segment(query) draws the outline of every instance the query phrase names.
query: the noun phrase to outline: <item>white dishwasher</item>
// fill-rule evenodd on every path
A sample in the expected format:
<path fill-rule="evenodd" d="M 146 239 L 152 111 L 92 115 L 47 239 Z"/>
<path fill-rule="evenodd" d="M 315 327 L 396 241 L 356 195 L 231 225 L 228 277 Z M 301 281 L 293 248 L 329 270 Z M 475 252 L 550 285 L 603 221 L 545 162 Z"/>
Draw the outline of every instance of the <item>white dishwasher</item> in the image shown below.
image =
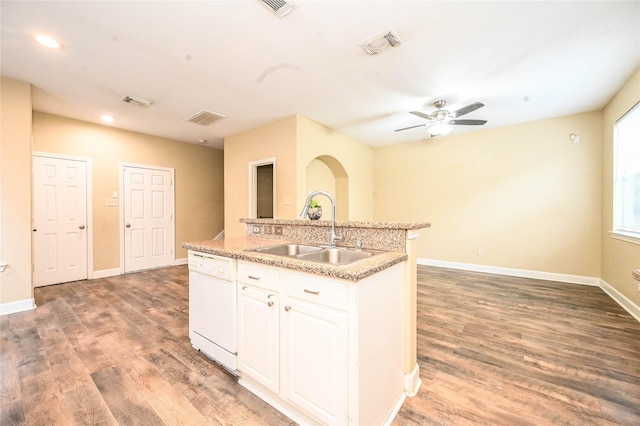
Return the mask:
<path fill-rule="evenodd" d="M 236 259 L 227 258 L 190 250 L 188 254 L 189 276 L 189 336 L 193 346 L 230 370 L 235 372 L 237 368 L 237 300 Z"/>

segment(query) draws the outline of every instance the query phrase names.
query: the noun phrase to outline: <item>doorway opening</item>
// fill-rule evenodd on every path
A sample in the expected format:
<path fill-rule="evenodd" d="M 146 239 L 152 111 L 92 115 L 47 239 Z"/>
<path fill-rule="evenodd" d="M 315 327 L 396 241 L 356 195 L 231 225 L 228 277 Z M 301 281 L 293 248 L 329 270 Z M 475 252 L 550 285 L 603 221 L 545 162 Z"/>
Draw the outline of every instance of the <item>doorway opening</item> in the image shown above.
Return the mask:
<path fill-rule="evenodd" d="M 275 204 L 276 182 L 275 175 L 276 161 L 274 157 L 268 159 L 260 160 L 249 163 L 249 218 L 268 218 L 272 219 L 276 217 Z"/>

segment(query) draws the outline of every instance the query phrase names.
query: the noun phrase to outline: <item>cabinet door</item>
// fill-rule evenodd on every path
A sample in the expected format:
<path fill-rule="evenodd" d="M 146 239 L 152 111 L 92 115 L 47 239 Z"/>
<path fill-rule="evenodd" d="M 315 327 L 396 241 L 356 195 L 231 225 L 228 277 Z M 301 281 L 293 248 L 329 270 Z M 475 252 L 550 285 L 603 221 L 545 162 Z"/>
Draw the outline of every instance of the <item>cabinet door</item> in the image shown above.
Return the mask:
<path fill-rule="evenodd" d="M 279 304 L 278 295 L 264 290 L 240 284 L 239 289 L 239 306 L 238 368 L 244 377 L 248 377 L 276 393 L 279 393 L 279 346 L 280 342 L 279 335 Z"/>
<path fill-rule="evenodd" d="M 322 423 L 331 424 L 348 424 L 348 320 L 346 312 L 339 311 L 293 298 L 287 298 L 281 313 L 282 328 L 281 337 L 282 341 L 281 352 L 281 396 Z"/>

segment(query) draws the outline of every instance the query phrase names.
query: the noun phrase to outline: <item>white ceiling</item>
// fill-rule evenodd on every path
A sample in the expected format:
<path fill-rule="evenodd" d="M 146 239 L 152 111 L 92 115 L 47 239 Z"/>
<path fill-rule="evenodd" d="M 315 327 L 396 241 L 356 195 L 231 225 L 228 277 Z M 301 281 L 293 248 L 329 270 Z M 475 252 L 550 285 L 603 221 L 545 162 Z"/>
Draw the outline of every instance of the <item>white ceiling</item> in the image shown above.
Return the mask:
<path fill-rule="evenodd" d="M 1 75 L 33 84 L 33 109 L 99 124 L 99 116 L 107 112 L 117 118 L 112 126 L 192 143 L 205 138 L 208 146 L 222 148 L 223 138 L 297 113 L 370 145 L 379 146 L 427 138 L 425 127 L 394 133 L 394 129 L 425 123 L 408 111 L 432 112 L 434 100 L 445 99 L 450 110 L 478 101 L 487 105 L 463 118 L 488 119 L 487 128 L 601 109 L 640 65 L 640 1 L 530 1 L 296 1 L 296 8 L 286 17 L 280 19 L 255 0 L 215 1 L 83 1 L 1 1 Z M 401 45 L 370 57 L 358 43 L 391 27 L 401 39 Z M 228 117 L 207 127 L 184 121 L 199 110 L 208 110 Z M 33 33 L 47 33 L 65 45 L 60 51 L 48 50 L 32 41 Z M 146 109 L 121 102 L 126 94 L 154 101 L 153 107 Z M 455 132 L 471 131 L 480 127 L 457 126 Z"/>

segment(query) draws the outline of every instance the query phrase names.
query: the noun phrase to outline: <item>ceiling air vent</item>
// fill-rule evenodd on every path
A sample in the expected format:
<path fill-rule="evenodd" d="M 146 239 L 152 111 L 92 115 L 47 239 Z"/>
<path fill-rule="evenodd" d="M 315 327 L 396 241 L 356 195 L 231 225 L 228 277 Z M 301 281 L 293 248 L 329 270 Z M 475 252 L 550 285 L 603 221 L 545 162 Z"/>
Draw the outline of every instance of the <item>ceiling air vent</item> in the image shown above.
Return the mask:
<path fill-rule="evenodd" d="M 153 103 L 154 102 L 144 99 L 127 95 L 122 98 L 122 101 L 134 105 L 146 108 L 149 108 Z"/>
<path fill-rule="evenodd" d="M 292 11 L 295 5 L 294 1 L 288 0 L 256 0 L 260 3 L 266 7 L 270 10 L 277 16 L 282 18 L 288 14 Z"/>
<path fill-rule="evenodd" d="M 207 111 L 203 110 L 187 118 L 186 121 L 190 122 L 204 126 L 208 126 L 219 120 L 226 118 L 225 116 Z"/>
<path fill-rule="evenodd" d="M 397 34 L 392 30 L 387 30 L 370 38 L 360 43 L 360 46 L 364 49 L 367 54 L 371 55 L 375 55 L 380 53 L 384 50 L 390 47 L 396 47 L 401 44 L 401 41 Z"/>

